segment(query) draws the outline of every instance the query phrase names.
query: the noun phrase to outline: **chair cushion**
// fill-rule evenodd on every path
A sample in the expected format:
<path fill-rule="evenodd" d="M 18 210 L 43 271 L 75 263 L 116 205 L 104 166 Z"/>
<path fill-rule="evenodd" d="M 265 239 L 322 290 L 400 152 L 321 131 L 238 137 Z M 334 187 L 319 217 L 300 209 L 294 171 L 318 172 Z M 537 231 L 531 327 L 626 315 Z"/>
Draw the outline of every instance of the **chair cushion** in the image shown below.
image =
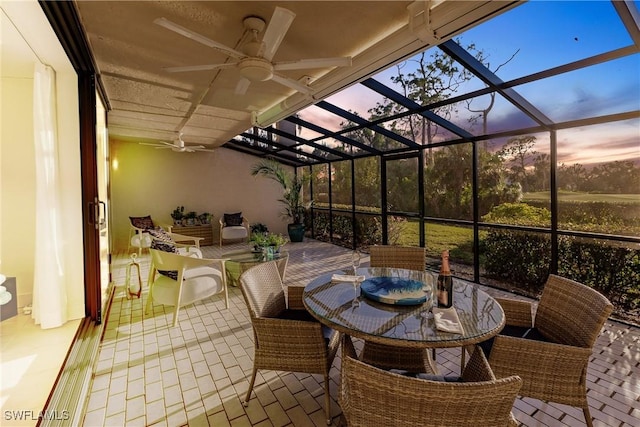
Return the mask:
<path fill-rule="evenodd" d="M 223 222 L 224 222 L 226 226 L 241 226 L 243 221 L 242 214 L 241 212 L 237 212 L 239 213 L 227 214 L 226 213 L 222 216 L 224 217 Z"/>
<path fill-rule="evenodd" d="M 132 236 L 130 244 L 134 247 L 139 248 L 147 248 L 151 247 L 153 239 L 149 233 L 146 232 L 142 233 L 137 233 Z"/>
<path fill-rule="evenodd" d="M 138 217 L 129 217 L 131 223 L 134 227 L 139 228 L 145 230 L 153 230 L 155 227 L 150 215 L 146 215 L 148 216 Z"/>
<path fill-rule="evenodd" d="M 458 376 L 448 376 L 431 374 L 423 373 L 415 373 L 404 370 L 396 369 L 390 369 L 389 372 L 405 376 L 421 379 L 432 381 L 443 382 L 463 382 L 462 378 Z"/>
<path fill-rule="evenodd" d="M 312 316 L 305 310 L 285 309 L 276 317 L 280 319 L 293 320 L 315 322 L 319 321 Z M 322 324 L 322 330 L 323 336 L 326 340 L 330 339 L 335 331 L 332 329 Z"/>
<path fill-rule="evenodd" d="M 223 291 L 223 286 L 224 280 L 221 271 L 210 266 L 202 266 L 185 270 L 181 302 L 182 305 L 187 305 L 191 303 L 211 296 Z"/>
<path fill-rule="evenodd" d="M 171 253 L 179 254 L 178 248 L 171 242 L 166 242 L 159 240 L 153 239 L 150 246 L 153 249 Z M 157 270 L 160 274 L 168 277 L 174 280 L 177 280 L 178 272 L 175 270 Z"/>
<path fill-rule="evenodd" d="M 198 248 L 191 246 L 187 246 L 189 247 L 178 247 L 177 249 L 179 254 L 185 256 L 187 256 L 195 258 L 203 258 L 203 254 L 201 250 Z"/>
<path fill-rule="evenodd" d="M 500 335 L 529 339 L 539 341 L 549 341 L 535 328 L 531 328 L 516 326 L 506 325 L 500 333 Z M 479 343 L 479 347 L 483 350 L 483 352 L 488 359 L 494 342 L 494 338 L 492 338 L 483 342 Z"/>
<path fill-rule="evenodd" d="M 223 279 L 220 271 L 210 266 L 204 266 L 185 270 L 181 299 L 181 306 L 185 306 L 197 301 L 219 293 L 223 290 Z M 153 300 L 166 305 L 175 305 L 175 298 L 176 282 L 168 277 L 160 276 L 154 281 L 153 296 Z"/>
<path fill-rule="evenodd" d="M 222 228 L 222 238 L 231 240 L 232 239 L 242 239 L 247 237 L 247 229 L 242 226 L 230 226 Z"/>

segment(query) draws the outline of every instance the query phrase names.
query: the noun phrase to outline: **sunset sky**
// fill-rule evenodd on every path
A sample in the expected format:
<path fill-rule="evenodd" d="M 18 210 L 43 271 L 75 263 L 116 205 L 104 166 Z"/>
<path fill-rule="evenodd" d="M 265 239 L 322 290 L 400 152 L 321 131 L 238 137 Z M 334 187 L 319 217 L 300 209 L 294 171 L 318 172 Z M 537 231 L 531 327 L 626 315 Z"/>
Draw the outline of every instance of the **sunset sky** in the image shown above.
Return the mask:
<path fill-rule="evenodd" d="M 460 35 L 460 42 L 463 46 L 472 43 L 486 55 L 491 71 L 506 62 L 515 54 L 514 58 L 498 70 L 497 74 L 502 80 L 507 81 L 632 45 L 632 41 L 611 3 L 607 1 L 539 1 L 533 0 L 517 7 Z M 640 110 L 640 53 L 594 66 L 516 87 L 516 91 L 555 122 L 559 122 Z M 640 164 L 640 118 L 629 121 L 558 131 L 558 148 L 559 160 L 567 164 L 579 163 L 586 164 L 628 159 Z M 383 98 L 360 85 L 355 85 L 326 100 L 346 110 L 357 111 L 362 117 L 369 118 L 368 110 Z M 506 101 L 497 102 L 489 117 L 489 130 L 516 129 L 516 123 L 529 123 L 530 119 Z M 341 119 L 313 105 L 300 113 L 303 118 L 331 130 L 338 130 Z M 396 73 L 395 65 L 373 77 L 381 82 L 392 87 L 390 77 Z M 474 78 L 458 93 L 465 93 L 485 87 L 479 79 Z M 538 136 L 537 151 L 549 152 L 548 134 Z M 451 119 L 459 126 L 467 128 L 466 115 Z M 485 100 L 475 100 L 471 107 L 481 107 Z M 413 66 L 410 59 L 404 66 L 405 72 Z M 301 136 L 311 138 L 318 135 L 304 132 Z M 640 3 L 635 1 L 636 9 Z"/>

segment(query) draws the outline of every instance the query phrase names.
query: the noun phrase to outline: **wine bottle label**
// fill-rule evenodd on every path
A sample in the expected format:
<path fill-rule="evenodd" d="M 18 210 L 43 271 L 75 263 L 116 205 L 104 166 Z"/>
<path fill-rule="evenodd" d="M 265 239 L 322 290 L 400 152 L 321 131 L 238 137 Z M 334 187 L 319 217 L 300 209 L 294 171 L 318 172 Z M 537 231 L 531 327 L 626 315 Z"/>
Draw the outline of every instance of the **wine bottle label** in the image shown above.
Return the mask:
<path fill-rule="evenodd" d="M 447 308 L 452 306 L 453 301 L 452 277 L 449 275 L 445 275 L 439 274 L 437 282 L 437 292 L 438 306 L 441 307 Z"/>

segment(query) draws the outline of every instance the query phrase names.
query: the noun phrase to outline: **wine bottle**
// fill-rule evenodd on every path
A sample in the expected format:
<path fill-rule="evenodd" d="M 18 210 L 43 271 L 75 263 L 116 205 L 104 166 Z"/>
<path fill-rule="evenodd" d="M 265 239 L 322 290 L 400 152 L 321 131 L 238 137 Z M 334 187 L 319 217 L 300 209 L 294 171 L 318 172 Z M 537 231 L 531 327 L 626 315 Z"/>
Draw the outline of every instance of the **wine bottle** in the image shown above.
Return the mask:
<path fill-rule="evenodd" d="M 445 250 L 441 255 L 441 266 L 437 281 L 437 298 L 439 307 L 450 308 L 453 304 L 453 293 L 452 278 L 449 263 L 449 252 Z"/>

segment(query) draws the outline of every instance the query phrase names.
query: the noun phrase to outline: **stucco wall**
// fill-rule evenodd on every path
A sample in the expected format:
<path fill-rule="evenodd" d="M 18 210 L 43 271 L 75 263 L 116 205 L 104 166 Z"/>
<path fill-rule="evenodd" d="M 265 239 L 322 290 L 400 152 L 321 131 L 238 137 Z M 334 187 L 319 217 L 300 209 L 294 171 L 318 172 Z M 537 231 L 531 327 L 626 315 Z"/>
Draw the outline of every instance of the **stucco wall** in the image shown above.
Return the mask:
<path fill-rule="evenodd" d="M 172 224 L 170 214 L 177 205 L 185 206 L 185 211 L 208 212 L 212 213 L 216 222 L 225 213 L 240 212 L 252 222 L 261 222 L 267 225 L 271 231 L 286 234 L 286 222 L 280 218 L 281 206 L 277 201 L 282 195 L 281 188 L 273 180 L 250 176 L 251 167 L 259 158 L 220 147 L 214 152 L 178 153 L 165 148 L 161 150 L 131 142 L 125 142 L 112 138 L 110 142 L 112 168 L 111 173 L 111 211 L 113 246 L 115 251 L 126 250 L 129 228 L 129 216 L 151 215 L 156 223 Z M 214 241 L 218 240 L 218 227 L 215 226 Z"/>

